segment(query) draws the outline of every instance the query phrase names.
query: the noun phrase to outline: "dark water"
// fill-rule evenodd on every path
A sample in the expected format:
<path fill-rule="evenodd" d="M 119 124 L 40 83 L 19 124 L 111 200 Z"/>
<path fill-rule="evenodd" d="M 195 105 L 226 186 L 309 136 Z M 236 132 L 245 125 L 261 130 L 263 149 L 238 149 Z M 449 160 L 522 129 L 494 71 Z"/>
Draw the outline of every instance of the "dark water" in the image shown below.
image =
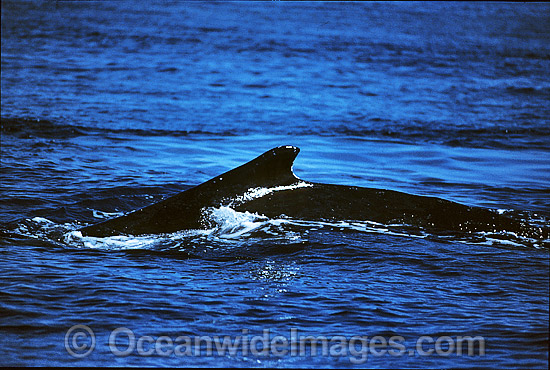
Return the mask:
<path fill-rule="evenodd" d="M 0 273 L 0 365 L 110 365 L 260 367 L 435 367 L 548 368 L 549 241 L 530 241 L 507 234 L 457 239 L 417 232 L 396 232 L 349 220 L 328 223 L 266 218 L 219 208 L 214 229 L 138 237 L 82 238 L 75 229 L 152 203 L 207 180 L 281 144 L 301 147 L 293 171 L 305 180 L 397 190 L 491 208 L 541 227 L 550 225 L 550 6 L 546 4 L 397 4 L 137 2 L 2 2 L 2 19 Z M 374 349 L 357 342 L 320 354 L 267 351 L 207 354 L 205 344 L 193 347 L 202 353 L 167 352 L 178 337 L 259 337 L 266 329 L 269 341 L 279 335 L 291 342 L 293 333 L 349 342 L 355 335 L 395 342 Z M 126 326 L 152 353 L 115 354 L 108 341 L 112 331 Z M 91 338 L 78 337 L 65 348 L 66 332 L 75 325 L 86 325 L 95 333 L 95 346 L 89 355 L 77 359 L 68 352 L 85 352 Z M 448 344 L 462 336 L 483 337 L 484 350 L 461 356 Z M 117 350 L 128 347 L 128 333 L 119 335 Z M 424 335 L 433 339 L 416 348 L 417 340 Z"/>

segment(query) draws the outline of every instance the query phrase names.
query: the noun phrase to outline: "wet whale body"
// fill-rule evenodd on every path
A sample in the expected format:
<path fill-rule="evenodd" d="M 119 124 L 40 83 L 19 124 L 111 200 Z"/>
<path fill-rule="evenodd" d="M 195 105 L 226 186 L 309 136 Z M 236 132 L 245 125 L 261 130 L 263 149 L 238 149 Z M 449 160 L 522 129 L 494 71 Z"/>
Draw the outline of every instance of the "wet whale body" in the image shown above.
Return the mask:
<path fill-rule="evenodd" d="M 315 183 L 304 181 L 296 177 L 292 171 L 293 162 L 300 150 L 293 146 L 282 146 L 270 150 L 249 162 L 201 184 L 159 202 L 119 217 L 80 229 L 83 235 L 101 237 L 124 234 L 132 235 L 169 233 L 187 229 L 205 229 L 211 226 L 205 211 L 211 207 L 231 206 L 235 211 L 256 213 L 272 218 L 284 215 L 295 219 L 314 220 L 357 220 L 370 221 L 386 224 L 405 224 L 436 231 L 470 232 L 485 231 L 490 232 L 507 231 L 539 239 L 548 231 L 533 227 L 522 221 L 513 219 L 484 208 L 468 206 L 439 198 L 413 195 L 396 191 L 361 187 Z"/>

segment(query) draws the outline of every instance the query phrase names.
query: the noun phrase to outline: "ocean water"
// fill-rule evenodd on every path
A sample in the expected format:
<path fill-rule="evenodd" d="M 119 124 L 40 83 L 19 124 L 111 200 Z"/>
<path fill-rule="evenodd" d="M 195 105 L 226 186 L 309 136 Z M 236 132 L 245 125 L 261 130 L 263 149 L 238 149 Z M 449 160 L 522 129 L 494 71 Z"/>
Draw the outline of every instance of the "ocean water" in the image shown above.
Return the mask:
<path fill-rule="evenodd" d="M 550 226 L 550 4 L 393 3 L 113 2 L 2 1 L 1 43 L 0 365 L 112 366 L 315 367 L 424 368 L 429 367 L 548 368 L 549 240 L 530 240 L 508 233 L 457 238 L 421 230 L 395 229 L 361 220 L 323 221 L 268 218 L 221 207 L 212 213 L 215 228 L 156 235 L 83 238 L 77 229 L 156 202 L 240 165 L 279 145 L 295 145 L 301 149 L 293 172 L 303 180 L 394 190 L 488 208 L 540 227 Z M 462 338 L 473 338 L 471 354 Z"/>

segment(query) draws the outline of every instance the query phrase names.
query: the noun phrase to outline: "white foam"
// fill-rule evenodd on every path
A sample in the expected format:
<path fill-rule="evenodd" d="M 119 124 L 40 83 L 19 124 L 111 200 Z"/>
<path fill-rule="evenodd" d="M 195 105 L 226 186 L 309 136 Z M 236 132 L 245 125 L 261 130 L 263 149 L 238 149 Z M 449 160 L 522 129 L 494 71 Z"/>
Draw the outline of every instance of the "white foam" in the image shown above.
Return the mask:
<path fill-rule="evenodd" d="M 124 215 L 124 212 L 105 212 L 97 210 L 91 209 L 94 217 L 96 218 L 105 219 L 117 217 Z"/>
<path fill-rule="evenodd" d="M 64 242 L 70 245 L 75 246 L 93 249 L 146 249 L 159 240 L 154 238 L 126 236 L 115 236 L 100 238 L 97 237 L 83 236 L 80 231 L 72 231 L 64 235 Z"/>
<path fill-rule="evenodd" d="M 354 220 L 346 221 L 317 221 L 301 220 L 285 219 L 286 224 L 306 227 L 310 230 L 317 230 L 323 228 L 330 228 L 342 230 L 349 230 L 370 233 L 386 234 L 387 235 L 412 237 L 419 238 L 424 238 L 429 235 L 419 230 L 418 234 L 405 233 L 390 229 L 389 227 L 397 228 L 408 227 L 408 225 L 402 224 L 398 224 L 386 225 L 371 221 L 358 221 Z"/>
<path fill-rule="evenodd" d="M 80 248 L 100 249 L 107 250 L 120 250 L 143 249 L 152 249 L 157 246 L 177 241 L 181 241 L 187 238 L 201 236 L 206 234 L 206 230 L 191 230 L 167 234 L 149 234 L 136 236 L 130 235 L 117 235 L 105 237 L 101 237 L 83 236 L 81 231 L 76 230 L 64 234 L 64 242 L 69 245 Z"/>
<path fill-rule="evenodd" d="M 52 221 L 48 219 L 40 217 L 35 217 L 29 220 L 39 224 L 47 225 L 51 225 L 52 226 L 56 224 Z"/>
<path fill-rule="evenodd" d="M 26 219 L 26 221 L 18 225 L 14 231 L 22 235 L 36 239 L 48 239 L 50 235 L 63 233 L 69 230 L 73 230 L 78 227 L 73 224 L 68 223 L 62 224 L 58 224 L 48 219 L 41 217 L 35 217 L 31 219 Z M 57 243 L 57 240 L 53 239 L 52 242 Z"/>

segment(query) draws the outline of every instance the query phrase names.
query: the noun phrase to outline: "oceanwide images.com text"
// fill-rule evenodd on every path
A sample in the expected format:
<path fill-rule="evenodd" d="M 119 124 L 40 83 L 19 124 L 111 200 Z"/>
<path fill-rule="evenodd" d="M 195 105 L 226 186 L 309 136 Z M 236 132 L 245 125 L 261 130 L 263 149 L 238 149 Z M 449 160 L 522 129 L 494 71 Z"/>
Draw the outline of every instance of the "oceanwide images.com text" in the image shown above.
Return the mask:
<path fill-rule="evenodd" d="M 388 337 L 379 335 L 371 336 L 342 336 L 304 335 L 295 328 L 290 329 L 289 336 L 273 335 L 271 329 L 264 329 L 260 335 L 252 335 L 248 329 L 242 329 L 240 335 L 232 336 L 227 335 L 223 336 L 192 336 L 186 335 L 176 336 L 160 335 L 162 336 L 136 335 L 131 329 L 120 327 L 110 331 L 107 344 L 111 354 L 120 357 L 133 355 L 144 356 L 175 356 L 180 357 L 225 356 L 283 357 L 288 356 L 313 357 L 318 356 L 347 357 L 351 363 L 358 364 L 366 362 L 369 356 L 452 356 L 485 356 L 485 339 L 480 336 L 441 336 L 437 337 L 423 336 L 416 339 L 412 348 L 408 348 L 404 336 L 395 335 Z M 96 337 L 91 328 L 85 325 L 75 325 L 65 333 L 65 348 L 70 355 L 76 358 L 88 357 L 96 348 Z"/>

